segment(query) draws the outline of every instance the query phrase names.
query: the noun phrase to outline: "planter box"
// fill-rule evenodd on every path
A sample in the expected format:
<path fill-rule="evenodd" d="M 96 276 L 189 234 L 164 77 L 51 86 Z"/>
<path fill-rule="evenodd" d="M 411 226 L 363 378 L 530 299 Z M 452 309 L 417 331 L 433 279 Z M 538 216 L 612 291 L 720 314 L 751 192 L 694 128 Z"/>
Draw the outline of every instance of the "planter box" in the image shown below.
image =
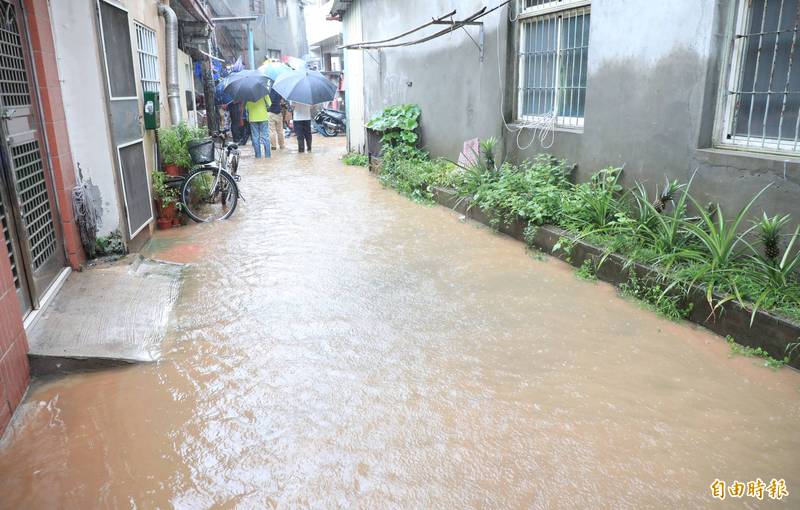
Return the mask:
<path fill-rule="evenodd" d="M 686 320 L 696 323 L 722 336 L 730 335 L 740 344 L 763 349 L 776 359 L 784 359 L 786 345 L 800 341 L 800 324 L 762 310 L 757 312 L 751 328 L 750 323 L 752 311 L 736 302 L 727 302 L 714 312 L 706 299 L 706 291 L 694 285 L 689 291 L 685 301 L 693 306 Z M 537 248 L 576 267 L 580 267 L 588 258 L 599 262 L 606 250 L 582 240 L 576 240 L 574 235 L 558 227 L 544 225 L 537 228 L 532 244 Z M 598 279 L 618 286 L 630 280 L 630 270 L 634 271 L 639 281 L 653 280 L 657 273 L 654 269 L 638 262 L 629 262 L 627 258 L 617 254 L 610 254 L 596 272 Z M 480 223 L 490 225 L 489 216 L 477 206 L 469 209 L 470 199 L 459 199 L 454 190 L 434 188 L 434 199 L 440 204 L 455 210 Z M 524 242 L 524 231 L 527 223 L 520 219 L 498 229 L 503 233 Z M 573 239 L 574 245 L 569 255 L 561 250 L 554 253 L 553 248 L 561 238 Z M 800 370 L 800 356 L 795 356 L 790 365 Z M 714 301 L 722 300 L 722 296 L 715 294 Z"/>

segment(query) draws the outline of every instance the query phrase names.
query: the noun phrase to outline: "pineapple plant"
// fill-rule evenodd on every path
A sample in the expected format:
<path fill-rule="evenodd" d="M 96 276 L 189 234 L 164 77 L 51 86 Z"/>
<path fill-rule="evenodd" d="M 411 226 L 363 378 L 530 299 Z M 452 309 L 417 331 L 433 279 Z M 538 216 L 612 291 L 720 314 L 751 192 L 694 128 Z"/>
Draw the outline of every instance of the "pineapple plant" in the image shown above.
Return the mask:
<path fill-rule="evenodd" d="M 760 238 L 763 246 L 765 258 L 769 261 L 776 261 L 780 254 L 780 248 L 779 243 L 781 234 L 781 230 L 789 221 L 790 215 L 768 217 L 764 211 L 763 218 L 757 223 L 760 233 Z"/>
<path fill-rule="evenodd" d="M 680 186 L 676 180 L 671 182 L 665 177 L 665 185 L 659 194 L 658 189 L 657 190 L 657 196 L 653 203 L 653 206 L 658 213 L 662 213 L 665 209 L 668 203 L 672 201 L 676 192 L 680 189 Z"/>

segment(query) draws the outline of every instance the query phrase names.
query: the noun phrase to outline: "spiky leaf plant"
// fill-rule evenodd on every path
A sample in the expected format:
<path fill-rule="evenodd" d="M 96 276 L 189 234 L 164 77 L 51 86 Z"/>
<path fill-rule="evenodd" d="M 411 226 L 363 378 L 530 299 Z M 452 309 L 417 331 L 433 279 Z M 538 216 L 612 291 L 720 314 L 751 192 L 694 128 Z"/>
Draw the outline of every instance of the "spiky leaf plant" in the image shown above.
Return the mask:
<path fill-rule="evenodd" d="M 764 256 L 769 261 L 776 261 L 780 254 L 780 245 L 781 229 L 789 223 L 790 215 L 768 217 L 765 211 L 763 217 L 760 221 L 756 222 L 759 230 L 761 242 L 764 250 Z"/>
<path fill-rule="evenodd" d="M 655 210 L 659 213 L 663 212 L 668 204 L 672 201 L 675 194 L 681 187 L 677 180 L 669 181 L 665 176 L 665 186 L 659 193 L 657 189 L 657 197 L 653 203 Z"/>

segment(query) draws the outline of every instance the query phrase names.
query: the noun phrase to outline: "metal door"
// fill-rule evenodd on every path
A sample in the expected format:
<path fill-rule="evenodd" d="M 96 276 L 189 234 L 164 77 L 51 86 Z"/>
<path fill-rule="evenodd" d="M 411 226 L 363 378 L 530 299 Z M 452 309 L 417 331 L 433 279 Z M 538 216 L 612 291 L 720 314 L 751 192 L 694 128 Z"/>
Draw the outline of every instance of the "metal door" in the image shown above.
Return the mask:
<path fill-rule="evenodd" d="M 55 199 L 45 149 L 29 51 L 22 11 L 17 1 L 0 0 L 0 149 L 2 153 L 2 183 L 0 193 L 2 200 L 2 216 L 4 239 L 8 248 L 23 313 L 38 305 L 38 301 L 66 263 L 59 226 L 57 220 Z"/>
<path fill-rule="evenodd" d="M 153 220 L 152 203 L 149 181 L 146 170 L 140 109 L 137 93 L 128 13 L 125 9 L 113 3 L 103 0 L 98 0 L 100 38 L 103 50 L 107 88 L 109 96 L 112 138 L 116 153 L 115 157 L 122 187 L 128 233 L 128 238 L 132 239 Z"/>

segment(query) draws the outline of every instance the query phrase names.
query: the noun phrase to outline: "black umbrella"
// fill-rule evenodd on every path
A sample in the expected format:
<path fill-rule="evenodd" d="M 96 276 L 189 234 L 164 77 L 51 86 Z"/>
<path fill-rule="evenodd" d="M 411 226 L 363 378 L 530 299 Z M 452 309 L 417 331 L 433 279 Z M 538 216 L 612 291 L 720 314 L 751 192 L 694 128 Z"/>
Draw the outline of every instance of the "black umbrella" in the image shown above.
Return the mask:
<path fill-rule="evenodd" d="M 270 88 L 270 79 L 261 72 L 257 70 L 244 70 L 232 74 L 225 78 L 224 87 L 224 91 L 231 96 L 234 100 L 242 102 L 256 101 L 269 94 Z"/>
<path fill-rule="evenodd" d="M 277 79 L 273 86 L 278 93 L 287 100 L 310 105 L 322 103 L 333 100 L 336 94 L 336 86 L 332 83 L 323 75 L 317 71 L 303 70 L 282 73 Z"/>

